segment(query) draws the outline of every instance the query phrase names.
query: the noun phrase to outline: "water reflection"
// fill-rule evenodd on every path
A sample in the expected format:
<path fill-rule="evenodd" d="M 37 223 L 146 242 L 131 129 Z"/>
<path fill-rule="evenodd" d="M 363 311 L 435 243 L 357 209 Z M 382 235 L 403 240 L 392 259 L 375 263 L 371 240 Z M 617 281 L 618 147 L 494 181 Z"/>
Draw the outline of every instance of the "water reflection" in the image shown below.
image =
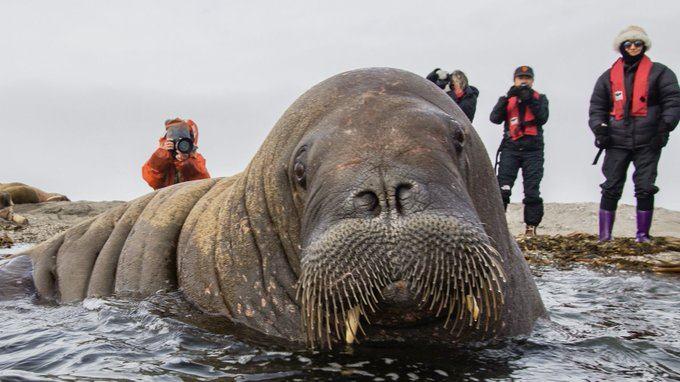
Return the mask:
<path fill-rule="evenodd" d="M 5 255 L 14 254 L 19 253 L 32 247 L 35 244 L 27 244 L 21 243 L 23 244 L 16 244 L 9 248 L 0 248 L 0 259 Z"/>

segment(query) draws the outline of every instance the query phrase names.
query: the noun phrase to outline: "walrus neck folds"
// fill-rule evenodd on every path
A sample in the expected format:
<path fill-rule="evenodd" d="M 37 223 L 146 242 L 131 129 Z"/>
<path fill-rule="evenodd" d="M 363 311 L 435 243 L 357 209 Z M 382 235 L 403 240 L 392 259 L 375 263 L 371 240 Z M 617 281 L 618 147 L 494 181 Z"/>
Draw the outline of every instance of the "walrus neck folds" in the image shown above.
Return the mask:
<path fill-rule="evenodd" d="M 294 244 L 297 227 L 295 220 L 289 221 L 285 205 L 293 204 L 279 200 L 284 196 L 285 188 L 280 192 L 272 191 L 270 182 L 279 182 L 277 178 L 267 178 L 259 164 L 266 159 L 257 156 L 244 173 L 238 176 L 229 187 L 225 186 L 220 195 L 214 198 L 226 200 L 216 213 L 207 213 L 202 217 L 196 217 L 200 224 L 220 228 L 213 237 L 229 238 L 223 242 L 208 238 L 206 244 L 188 242 L 187 248 L 180 248 L 181 264 L 186 267 L 181 269 L 180 278 L 190 287 L 191 299 L 199 304 L 204 311 L 217 313 L 229 317 L 233 322 L 287 341 L 298 341 L 300 331 L 298 309 L 294 294 L 294 286 L 297 279 L 297 265 L 290 260 L 297 257 L 297 248 Z M 200 283 L 196 283 L 198 269 L 215 269 L 214 277 L 209 275 Z"/>

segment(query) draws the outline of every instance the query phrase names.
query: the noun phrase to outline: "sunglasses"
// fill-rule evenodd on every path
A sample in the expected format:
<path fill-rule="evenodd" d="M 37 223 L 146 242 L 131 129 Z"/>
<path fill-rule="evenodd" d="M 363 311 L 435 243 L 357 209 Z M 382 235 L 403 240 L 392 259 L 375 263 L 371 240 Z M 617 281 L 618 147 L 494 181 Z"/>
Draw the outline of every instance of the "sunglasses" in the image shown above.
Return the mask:
<path fill-rule="evenodd" d="M 644 42 L 640 40 L 635 40 L 637 41 L 625 41 L 623 44 L 624 49 L 627 49 L 631 47 L 632 46 L 634 46 L 639 48 L 644 46 Z"/>

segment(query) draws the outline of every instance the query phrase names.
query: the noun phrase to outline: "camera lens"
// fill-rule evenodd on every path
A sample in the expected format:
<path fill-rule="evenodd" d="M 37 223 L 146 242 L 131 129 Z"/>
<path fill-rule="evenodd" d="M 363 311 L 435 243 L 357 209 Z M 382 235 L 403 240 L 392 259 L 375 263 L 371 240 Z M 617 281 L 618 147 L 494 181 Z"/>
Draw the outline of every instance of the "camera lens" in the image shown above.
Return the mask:
<path fill-rule="evenodd" d="M 176 147 L 177 151 L 178 151 L 182 153 L 187 154 L 191 152 L 193 148 L 193 143 L 188 139 L 182 139 L 177 142 Z"/>

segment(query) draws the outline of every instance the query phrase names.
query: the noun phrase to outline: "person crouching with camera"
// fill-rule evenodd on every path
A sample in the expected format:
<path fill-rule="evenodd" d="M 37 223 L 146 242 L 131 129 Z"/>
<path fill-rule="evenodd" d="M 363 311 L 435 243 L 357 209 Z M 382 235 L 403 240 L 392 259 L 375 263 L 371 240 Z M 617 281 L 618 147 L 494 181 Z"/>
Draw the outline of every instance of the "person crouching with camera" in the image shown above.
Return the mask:
<path fill-rule="evenodd" d="M 184 120 L 177 118 L 165 122 L 165 134 L 159 141 L 159 146 L 143 166 L 142 171 L 143 179 L 155 190 L 175 184 L 187 181 L 210 178 L 203 156 L 197 152 L 198 134 L 197 125 L 191 120 Z"/>
<path fill-rule="evenodd" d="M 534 77 L 533 68 L 526 66 L 519 66 L 514 73 L 514 83 L 506 95 L 499 98 L 490 115 L 491 122 L 495 124 L 504 123 L 504 135 L 497 154 L 500 158 L 497 176 L 504 205 L 506 209 L 510 202 L 511 192 L 520 167 L 522 171 L 524 193 L 524 221 L 526 225 L 526 235 L 531 236 L 536 235 L 536 228 L 542 220 L 544 209 L 539 187 L 543 176 L 544 153 L 543 126 L 548 120 L 549 113 L 547 97 L 533 89 Z"/>

